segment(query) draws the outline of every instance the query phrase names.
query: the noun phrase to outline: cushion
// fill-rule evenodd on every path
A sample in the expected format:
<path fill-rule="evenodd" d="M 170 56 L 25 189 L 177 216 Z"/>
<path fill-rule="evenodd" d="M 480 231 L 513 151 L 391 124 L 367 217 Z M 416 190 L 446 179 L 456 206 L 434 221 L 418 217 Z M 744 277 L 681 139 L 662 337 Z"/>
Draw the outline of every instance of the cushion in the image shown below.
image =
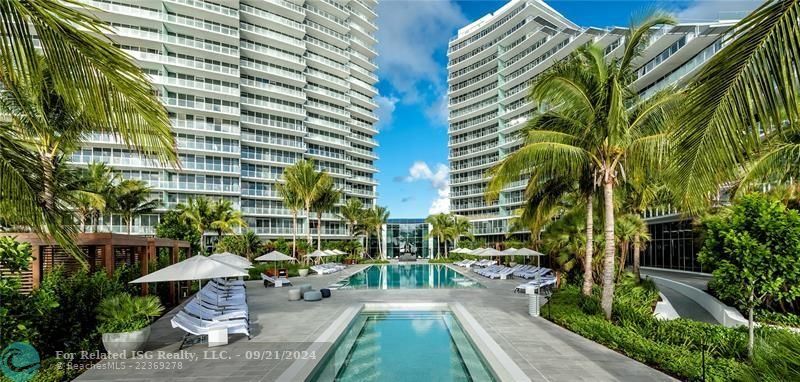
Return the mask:
<path fill-rule="evenodd" d="M 304 297 L 303 297 L 305 301 L 318 301 L 322 299 L 322 295 L 320 291 L 312 290 L 304 293 Z"/>
<path fill-rule="evenodd" d="M 301 296 L 303 296 L 305 292 L 312 290 L 312 288 L 311 284 L 300 284 L 302 285 L 298 285 L 299 291 L 300 289 Z"/>
<path fill-rule="evenodd" d="M 323 298 L 327 298 L 331 296 L 331 292 L 330 289 L 324 288 L 319 290 Z"/>
<path fill-rule="evenodd" d="M 288 296 L 289 301 L 297 301 L 301 299 L 302 294 L 300 289 L 298 288 L 293 288 L 288 290 Z"/>

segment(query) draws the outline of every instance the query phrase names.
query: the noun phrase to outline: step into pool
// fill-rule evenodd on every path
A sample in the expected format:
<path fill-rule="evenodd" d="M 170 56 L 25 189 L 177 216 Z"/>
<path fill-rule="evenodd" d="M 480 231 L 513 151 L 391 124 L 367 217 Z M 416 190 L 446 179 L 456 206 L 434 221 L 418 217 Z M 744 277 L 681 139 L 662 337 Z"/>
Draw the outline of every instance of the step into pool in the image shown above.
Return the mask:
<path fill-rule="evenodd" d="M 340 282 L 330 287 L 337 289 L 417 289 L 440 288 L 478 288 L 483 286 L 444 264 L 388 264 L 386 265 L 372 265 Z"/>
<path fill-rule="evenodd" d="M 452 313 L 448 311 L 380 311 L 359 313 L 345 332 L 339 339 L 312 376 L 311 381 L 367 382 L 372 381 L 411 381 L 415 382 L 430 381 L 496 381 L 495 376 L 475 348 Z"/>

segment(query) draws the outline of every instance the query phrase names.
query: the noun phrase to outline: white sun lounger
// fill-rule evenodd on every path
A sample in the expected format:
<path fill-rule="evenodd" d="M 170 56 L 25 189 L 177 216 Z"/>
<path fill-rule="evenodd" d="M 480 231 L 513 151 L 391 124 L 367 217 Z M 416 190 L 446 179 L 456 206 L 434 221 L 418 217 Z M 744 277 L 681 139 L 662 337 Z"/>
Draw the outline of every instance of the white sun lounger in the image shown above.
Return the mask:
<path fill-rule="evenodd" d="M 272 277 L 262 273 L 261 277 L 265 282 L 265 286 L 267 286 L 267 282 L 275 286 L 273 287 L 281 287 L 284 285 L 292 285 L 290 280 L 288 278 L 282 277 Z"/>
<path fill-rule="evenodd" d="M 198 317 L 194 317 L 183 311 L 179 311 L 171 320 L 171 324 L 173 328 L 178 328 L 182 330 L 186 333 L 178 350 L 182 349 L 186 341 L 191 335 L 198 336 L 208 335 L 210 330 L 219 329 L 225 329 L 228 334 L 245 334 L 250 338 L 249 324 L 244 320 L 232 320 L 222 321 L 206 320 Z"/>

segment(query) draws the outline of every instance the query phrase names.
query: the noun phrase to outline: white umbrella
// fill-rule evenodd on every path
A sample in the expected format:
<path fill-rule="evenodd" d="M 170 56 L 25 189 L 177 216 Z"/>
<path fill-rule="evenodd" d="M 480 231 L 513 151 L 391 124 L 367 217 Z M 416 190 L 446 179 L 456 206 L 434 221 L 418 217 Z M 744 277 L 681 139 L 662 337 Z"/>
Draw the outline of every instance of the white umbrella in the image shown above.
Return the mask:
<path fill-rule="evenodd" d="M 466 248 L 456 248 L 452 250 L 451 253 L 470 254 L 471 254 L 471 250 L 470 250 Z"/>
<path fill-rule="evenodd" d="M 335 250 L 331 250 L 338 255 L 345 255 L 348 253 L 337 249 L 333 249 Z"/>
<path fill-rule="evenodd" d="M 537 266 L 541 265 L 540 264 L 540 257 L 545 256 L 545 255 L 537 251 L 530 249 L 526 248 L 522 248 L 518 250 L 517 250 L 515 254 L 515 255 L 520 256 L 529 257 L 533 256 L 537 257 Z"/>
<path fill-rule="evenodd" d="M 323 251 L 319 250 L 316 250 L 311 253 L 306 255 L 305 257 L 310 258 L 317 258 L 329 256 L 329 254 Z"/>
<path fill-rule="evenodd" d="M 281 261 L 295 261 L 295 258 L 284 254 L 278 251 L 273 251 L 269 253 L 258 257 L 253 260 L 256 261 L 270 261 L 274 262 Z"/>
<path fill-rule="evenodd" d="M 518 250 L 515 248 L 511 247 L 502 251 L 503 255 L 506 256 L 514 256 Z"/>
<path fill-rule="evenodd" d="M 208 257 L 212 259 L 235 267 L 247 269 L 248 268 L 252 268 L 252 263 L 245 258 L 241 256 L 227 252 L 222 253 L 213 254 Z"/>
<path fill-rule="evenodd" d="M 324 253 L 328 256 L 337 256 L 338 254 L 338 253 L 332 250 L 323 250 Z"/>
<path fill-rule="evenodd" d="M 501 252 L 493 248 L 486 248 L 478 253 L 477 255 L 480 256 L 490 257 L 499 256 L 505 255 Z"/>
<path fill-rule="evenodd" d="M 470 254 L 478 256 L 484 251 L 488 248 L 478 248 L 473 250 L 472 250 L 468 253 Z"/>
<path fill-rule="evenodd" d="M 273 251 L 269 253 L 258 257 L 253 260 L 258 261 L 266 261 L 275 262 L 275 273 L 277 276 L 277 262 L 282 261 L 295 261 L 295 258 L 284 254 L 278 251 Z"/>
<path fill-rule="evenodd" d="M 201 255 L 197 255 L 166 267 L 149 274 L 129 282 L 133 283 L 165 282 L 176 281 L 190 281 L 197 280 L 200 287 L 200 280 L 207 279 L 248 276 L 248 272 L 242 269 L 217 261 Z"/>

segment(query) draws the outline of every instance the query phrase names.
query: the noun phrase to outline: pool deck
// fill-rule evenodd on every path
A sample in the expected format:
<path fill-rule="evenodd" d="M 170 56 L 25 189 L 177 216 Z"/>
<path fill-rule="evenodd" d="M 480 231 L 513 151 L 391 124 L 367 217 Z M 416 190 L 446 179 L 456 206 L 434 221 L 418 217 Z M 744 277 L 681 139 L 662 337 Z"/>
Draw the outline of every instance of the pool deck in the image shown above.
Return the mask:
<path fill-rule="evenodd" d="M 287 301 L 287 288 L 264 288 L 260 281 L 248 282 L 247 294 L 251 317 L 252 340 L 240 335 L 231 336 L 228 346 L 210 348 L 205 344 L 196 344 L 177 352 L 183 333 L 169 324 L 172 312 L 164 316 L 153 325 L 150 341 L 146 347 L 155 358 L 100 362 L 97 368 L 85 372 L 78 380 L 85 381 L 115 380 L 140 381 L 276 381 L 303 354 L 298 352 L 307 349 L 348 308 L 369 302 L 460 302 L 532 381 L 666 381 L 674 379 L 658 371 L 560 327 L 542 318 L 531 318 L 527 312 L 527 296 L 511 292 L 521 280 L 491 280 L 468 273 L 487 288 L 449 289 L 335 290 L 332 297 L 318 302 Z M 309 283 L 316 289 L 325 287 L 366 267 L 358 264 L 336 274 L 292 279 L 293 284 Z M 184 359 L 164 360 L 166 355 L 180 356 Z M 310 354 L 306 357 L 321 358 L 322 354 Z"/>

